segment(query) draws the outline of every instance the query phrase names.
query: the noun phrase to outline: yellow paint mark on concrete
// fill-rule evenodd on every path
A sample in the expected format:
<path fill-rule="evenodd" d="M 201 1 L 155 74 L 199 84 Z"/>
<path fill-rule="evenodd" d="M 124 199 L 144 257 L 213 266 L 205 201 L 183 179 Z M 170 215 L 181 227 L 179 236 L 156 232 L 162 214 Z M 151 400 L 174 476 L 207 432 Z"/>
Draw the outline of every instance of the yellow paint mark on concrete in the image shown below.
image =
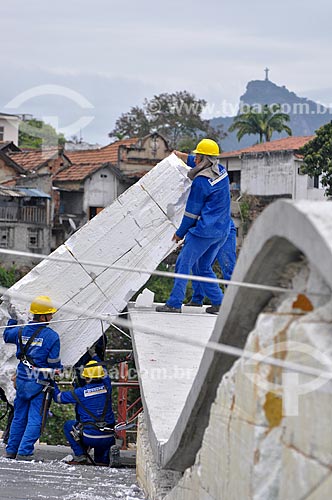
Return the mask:
<path fill-rule="evenodd" d="M 270 428 L 277 427 L 280 423 L 282 419 L 282 397 L 274 392 L 267 392 L 265 402 L 263 407 L 267 421 L 268 421 Z"/>
<path fill-rule="evenodd" d="M 293 302 L 292 307 L 294 309 L 299 309 L 305 312 L 309 312 L 313 310 L 314 308 L 310 300 L 303 294 L 299 294 L 297 297 L 297 299 Z"/>

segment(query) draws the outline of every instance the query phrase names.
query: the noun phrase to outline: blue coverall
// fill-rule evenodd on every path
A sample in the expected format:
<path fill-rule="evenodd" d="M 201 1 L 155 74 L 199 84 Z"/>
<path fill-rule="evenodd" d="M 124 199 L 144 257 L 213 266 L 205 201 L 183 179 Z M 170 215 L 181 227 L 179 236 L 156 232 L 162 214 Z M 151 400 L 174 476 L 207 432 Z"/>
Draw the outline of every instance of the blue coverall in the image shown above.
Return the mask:
<path fill-rule="evenodd" d="M 112 410 L 112 400 L 111 398 L 112 388 L 110 379 L 106 373 L 104 378 L 89 382 L 85 386 L 75 388 L 73 392 L 69 391 L 61 392 L 55 383 L 54 399 L 57 403 L 64 404 L 76 404 L 76 412 L 78 417 L 78 421 L 72 420 L 66 421 L 64 425 L 64 433 L 73 451 L 76 458 L 85 457 L 85 452 L 81 444 L 75 440 L 71 433 L 73 427 L 79 423 L 93 422 L 93 417 L 85 411 L 84 407 L 88 409 L 97 419 L 101 417 L 103 412 L 107 393 L 110 395 L 106 413 L 104 419 L 110 426 L 114 426 L 115 421 L 114 414 Z M 86 424 L 83 429 L 82 441 L 85 448 L 89 447 L 94 448 L 94 460 L 97 465 L 109 465 L 110 460 L 109 456 L 110 452 L 110 448 L 115 442 L 114 433 L 106 432 L 102 432 L 92 425 Z M 74 392 L 83 405 L 79 404 L 73 395 Z M 98 357 L 93 357 L 94 360 L 99 361 Z"/>
<path fill-rule="evenodd" d="M 236 228 L 232 219 L 231 220 L 230 231 L 228 237 L 226 241 L 219 251 L 216 258 L 220 266 L 223 275 L 223 279 L 230 280 L 236 263 Z M 204 295 L 202 287 L 200 282 L 196 281 L 192 281 L 193 295 L 190 301 L 196 304 L 202 304 L 204 299 Z M 198 271 L 196 265 L 194 265 L 193 270 L 193 274 L 196 275 Z"/>
<path fill-rule="evenodd" d="M 184 215 L 180 226 L 175 234 L 182 239 L 186 236 L 184 245 L 176 262 L 175 272 L 189 275 L 195 264 L 195 274 L 205 277 L 217 278 L 212 268 L 212 266 L 221 247 L 226 241 L 229 233 L 231 220 L 230 213 L 230 195 L 228 174 L 224 167 L 219 165 L 220 176 L 214 180 L 199 174 L 193 180 Z M 173 288 L 169 298 L 166 303 L 170 307 L 181 308 L 185 295 L 187 280 L 175 278 Z M 220 306 L 223 296 L 222 291 L 217 283 L 201 283 L 204 296 L 208 297 L 213 305 Z M 187 164 L 193 167 L 194 157 L 188 156 Z"/>
<path fill-rule="evenodd" d="M 40 436 L 42 418 L 41 411 L 44 395 L 43 388 L 48 385 L 47 376 L 38 371 L 38 368 L 45 368 L 62 369 L 60 358 L 60 342 L 58 334 L 48 326 L 44 326 L 39 332 L 29 348 L 27 354 L 33 359 L 33 364 L 37 369 L 32 370 L 20 361 L 17 368 L 16 389 L 16 396 L 14 402 L 14 417 L 11 425 L 9 438 L 6 452 L 14 455 L 29 456 L 33 455 L 34 449 L 34 445 Z M 9 343 L 16 344 L 17 347 L 16 356 L 19 360 L 20 350 L 18 337 L 19 331 L 22 327 L 17 326 L 13 328 L 6 328 L 3 334 L 4 342 Z M 24 346 L 28 340 L 40 326 L 34 323 L 24 327 L 22 331 L 22 340 Z M 17 324 L 16 320 L 10 319 L 7 326 Z"/>

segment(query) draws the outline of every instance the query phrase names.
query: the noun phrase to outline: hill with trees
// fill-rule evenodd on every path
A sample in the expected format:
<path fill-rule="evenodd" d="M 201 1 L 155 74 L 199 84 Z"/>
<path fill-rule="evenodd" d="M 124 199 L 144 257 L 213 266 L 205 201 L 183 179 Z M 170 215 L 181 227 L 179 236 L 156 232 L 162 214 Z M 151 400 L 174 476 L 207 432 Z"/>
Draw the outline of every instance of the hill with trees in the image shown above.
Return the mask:
<path fill-rule="evenodd" d="M 258 110 L 260 106 L 277 104 L 281 104 L 281 111 L 289 115 L 290 119 L 288 125 L 292 131 L 293 136 L 304 136 L 314 134 L 317 129 L 332 120 L 332 109 L 327 108 L 322 105 L 304 97 L 297 96 L 294 92 L 290 91 L 284 86 L 279 86 L 269 80 L 255 80 L 249 82 L 245 92 L 240 98 L 239 109 L 239 113 L 247 112 L 251 106 Z M 259 141 L 259 135 L 244 136 L 239 143 L 237 139 L 236 132 L 227 132 L 236 117 L 219 117 L 211 120 L 210 123 L 212 127 L 222 126 L 224 130 L 228 134 L 221 142 L 221 146 L 224 151 L 229 151 L 243 148 L 254 144 Z M 273 135 L 272 140 L 288 136 L 286 132 L 279 133 L 275 132 Z"/>

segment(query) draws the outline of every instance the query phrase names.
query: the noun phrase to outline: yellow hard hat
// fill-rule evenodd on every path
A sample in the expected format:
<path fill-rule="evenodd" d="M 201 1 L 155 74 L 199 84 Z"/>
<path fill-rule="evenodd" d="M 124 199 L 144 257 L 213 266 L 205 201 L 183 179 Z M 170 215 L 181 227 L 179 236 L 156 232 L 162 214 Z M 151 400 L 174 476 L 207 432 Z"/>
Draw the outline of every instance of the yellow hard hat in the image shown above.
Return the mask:
<path fill-rule="evenodd" d="M 209 139 L 202 139 L 198 144 L 196 148 L 193 152 L 193 153 L 197 154 L 213 156 L 218 156 L 220 153 L 219 147 L 217 143 L 213 140 Z"/>
<path fill-rule="evenodd" d="M 102 378 L 106 375 L 102 366 L 96 364 L 97 362 L 93 360 L 90 360 L 85 366 L 83 370 L 82 375 L 84 378 L 93 379 L 98 379 Z"/>
<path fill-rule="evenodd" d="M 57 310 L 53 305 L 51 299 L 47 296 L 39 296 L 34 299 L 30 306 L 30 312 L 37 315 L 46 314 L 52 314 L 56 312 Z"/>

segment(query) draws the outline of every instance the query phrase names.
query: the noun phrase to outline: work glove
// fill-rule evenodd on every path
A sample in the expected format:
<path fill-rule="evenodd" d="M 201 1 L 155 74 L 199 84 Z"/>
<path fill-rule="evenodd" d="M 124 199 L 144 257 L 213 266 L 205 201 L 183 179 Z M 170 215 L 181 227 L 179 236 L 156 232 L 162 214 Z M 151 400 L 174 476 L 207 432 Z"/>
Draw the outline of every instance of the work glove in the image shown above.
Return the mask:
<path fill-rule="evenodd" d="M 134 360 L 134 356 L 132 351 L 131 353 L 127 354 L 126 358 L 125 356 L 126 361 L 127 361 L 129 362 Z"/>
<path fill-rule="evenodd" d="M 18 319 L 16 310 L 14 305 L 10 303 L 9 302 L 8 308 L 8 312 L 11 318 L 15 320 L 17 320 Z"/>

